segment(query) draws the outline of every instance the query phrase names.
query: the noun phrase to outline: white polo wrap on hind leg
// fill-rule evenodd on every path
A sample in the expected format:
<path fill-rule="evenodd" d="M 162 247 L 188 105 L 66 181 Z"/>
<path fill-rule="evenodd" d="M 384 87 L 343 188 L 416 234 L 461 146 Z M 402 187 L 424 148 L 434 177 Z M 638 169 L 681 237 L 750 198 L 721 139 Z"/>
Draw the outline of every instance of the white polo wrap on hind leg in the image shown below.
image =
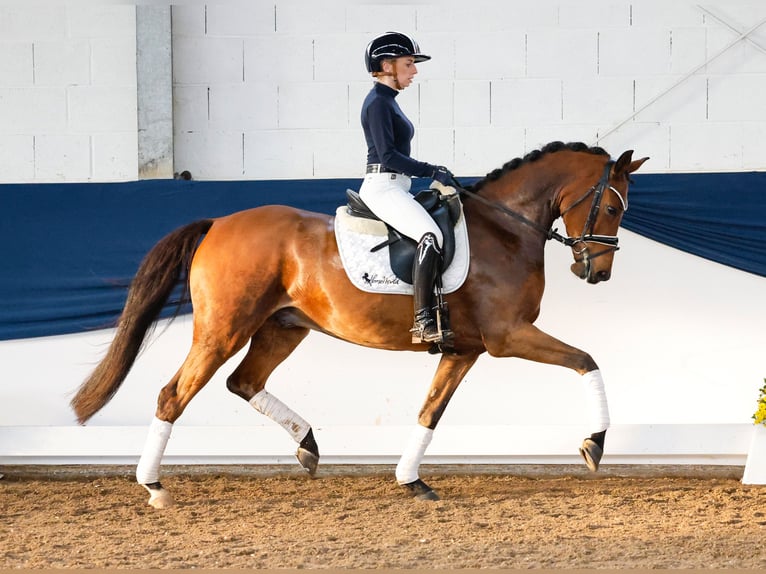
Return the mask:
<path fill-rule="evenodd" d="M 608 429 L 610 425 L 610 419 L 607 400 L 605 392 L 604 385 L 600 370 L 596 369 L 585 374 L 582 378 L 585 393 L 589 430 L 590 434 L 601 432 Z"/>
<path fill-rule="evenodd" d="M 155 483 L 159 481 L 159 469 L 161 461 L 163 455 L 172 430 L 173 424 L 154 417 L 151 423 L 148 436 L 145 443 L 143 451 L 136 469 L 136 478 L 138 483 L 143 485 Z"/>
<path fill-rule="evenodd" d="M 257 411 L 265 415 L 284 428 L 293 438 L 298 443 L 305 438 L 310 429 L 310 424 L 277 398 L 263 389 L 251 398 L 249 402 Z"/>
<path fill-rule="evenodd" d="M 433 434 L 433 430 L 418 424 L 412 434 L 408 442 L 397 466 L 395 474 L 397 481 L 400 485 L 408 484 L 415 481 L 419 478 L 418 473 L 418 469 L 426 450 L 432 439 Z"/>

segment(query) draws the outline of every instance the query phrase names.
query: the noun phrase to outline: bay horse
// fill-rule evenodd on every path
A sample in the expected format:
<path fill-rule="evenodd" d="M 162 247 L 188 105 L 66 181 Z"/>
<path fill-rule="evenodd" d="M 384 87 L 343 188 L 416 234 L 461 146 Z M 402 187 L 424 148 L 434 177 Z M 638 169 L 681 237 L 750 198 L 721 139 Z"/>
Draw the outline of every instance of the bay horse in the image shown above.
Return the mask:
<path fill-rule="evenodd" d="M 280 205 L 267 205 L 185 225 L 162 238 L 146 255 L 134 277 L 112 341 L 103 359 L 80 387 L 70 404 L 82 425 L 114 396 L 135 362 L 147 333 L 177 284 L 185 283 L 193 307 L 193 341 L 180 369 L 160 391 L 156 410 L 136 472 L 136 480 L 150 492 L 149 504 L 159 509 L 173 504 L 173 498 L 159 481 L 160 463 L 175 420 L 220 367 L 249 342 L 249 350 L 226 382 L 228 390 L 249 402 L 258 411 L 277 422 L 295 439 L 299 463 L 313 476 L 319 460 L 319 450 L 310 424 L 264 388 L 270 375 L 312 330 L 360 345 L 387 350 L 428 351 L 430 345 L 411 341 L 412 300 L 410 295 L 367 293 L 352 285 L 343 269 L 334 232 L 334 217 Z M 595 472 L 602 456 L 609 415 L 602 377 L 594 359 L 586 352 L 558 340 L 535 327 L 544 288 L 544 246 L 552 238 L 571 248 L 574 260 L 570 271 L 592 284 L 610 279 L 618 228 L 628 204 L 629 176 L 649 158 L 632 160 L 633 150 L 625 151 L 615 162 L 604 149 L 579 143 L 552 142 L 502 166 L 470 186 L 459 189 L 470 241 L 469 271 L 463 286 L 446 296 L 452 320 L 455 347 L 442 354 L 414 429 L 396 468 L 396 481 L 417 498 L 433 500 L 439 497 L 418 475 L 418 469 L 435 429 L 456 388 L 483 352 L 495 357 L 515 357 L 570 368 L 582 376 L 591 433 L 578 448 L 587 466 Z M 559 235 L 551 226 L 561 216 L 568 235 Z"/>

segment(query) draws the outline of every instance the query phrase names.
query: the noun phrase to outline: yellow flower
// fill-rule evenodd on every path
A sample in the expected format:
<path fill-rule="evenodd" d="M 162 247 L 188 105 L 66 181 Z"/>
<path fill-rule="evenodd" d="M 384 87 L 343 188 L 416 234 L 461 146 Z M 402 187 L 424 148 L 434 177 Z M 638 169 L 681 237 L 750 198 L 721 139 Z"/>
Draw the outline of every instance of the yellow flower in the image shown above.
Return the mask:
<path fill-rule="evenodd" d="M 759 390 L 759 394 L 758 405 L 757 409 L 753 415 L 752 418 L 755 424 L 762 424 L 766 426 L 766 384 Z M 764 379 L 764 384 L 766 381 L 766 379 Z"/>

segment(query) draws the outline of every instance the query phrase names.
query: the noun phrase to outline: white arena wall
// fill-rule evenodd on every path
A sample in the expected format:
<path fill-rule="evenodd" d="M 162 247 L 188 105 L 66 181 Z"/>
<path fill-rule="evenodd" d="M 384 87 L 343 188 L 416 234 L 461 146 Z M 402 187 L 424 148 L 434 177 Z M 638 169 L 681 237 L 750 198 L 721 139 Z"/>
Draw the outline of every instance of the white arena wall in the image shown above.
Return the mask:
<path fill-rule="evenodd" d="M 184 3 L 167 10 L 173 33 L 154 41 L 172 46 L 173 167 L 207 180 L 361 177 L 365 150 L 357 114 L 368 85 L 362 55 L 367 41 L 382 30 L 410 31 L 434 60 L 421 65 L 416 84 L 401 94 L 400 103 L 418 128 L 413 153 L 420 159 L 449 166 L 459 176 L 480 175 L 555 138 L 602 145 L 616 157 L 624 148 L 650 158 L 642 172 L 710 172 L 763 170 L 766 165 L 766 23 L 766 3 L 750 1 L 567 1 L 383 2 L 257 0 L 250 2 Z M 569 274 L 569 250 L 552 244 L 547 251 L 548 286 L 539 325 L 557 337 L 591 352 L 604 372 L 613 420 L 603 463 L 744 464 L 758 389 L 764 378 L 765 279 L 688 255 L 623 230 L 611 282 L 590 287 Z M 138 10 L 163 8 L 111 3 L 55 4 L 0 3 L 0 183 L 127 181 L 139 178 L 137 58 Z M 68 398 L 101 356 L 111 332 L 0 342 L 0 464 L 132 463 L 137 460 L 158 393 L 186 355 L 190 333 L 188 319 L 178 319 L 145 351 L 117 397 L 84 428 L 74 424 Z M 426 355 L 372 351 L 313 334 L 273 376 L 268 388 L 313 423 L 324 463 L 394 462 L 414 424 L 438 358 Z M 485 356 L 471 371 L 448 408 L 426 456 L 425 463 L 574 463 L 585 428 L 579 376 L 559 368 Z M 165 463 L 291 463 L 294 446 L 285 433 L 226 391 L 224 381 L 234 364 L 227 364 L 191 405 L 174 429 Z"/>
<path fill-rule="evenodd" d="M 151 56 L 138 67 L 151 71 L 163 49 L 173 50 L 166 97 L 172 97 L 172 131 L 175 171 L 189 170 L 197 180 L 360 177 L 364 162 L 364 142 L 358 118 L 362 99 L 371 85 L 364 68 L 363 50 L 371 37 L 390 28 L 411 32 L 433 59 L 421 65 L 417 81 L 398 98 L 418 130 L 412 153 L 420 159 L 449 166 L 459 176 L 479 176 L 551 140 L 575 140 L 602 145 L 616 157 L 626 148 L 653 159 L 643 169 L 655 172 L 703 172 L 762 170 L 766 153 L 766 23 L 766 4 L 752 0 L 712 0 L 703 4 L 686 0 L 604 1 L 600 0 L 523 2 L 516 0 L 404 2 L 276 0 L 213 3 L 187 2 L 172 7 L 163 4 L 0 2 L 0 182 L 121 181 L 138 178 L 137 35 Z M 167 38 L 141 22 L 168 19 Z"/>
<path fill-rule="evenodd" d="M 623 230 L 611 281 L 594 286 L 583 283 L 568 271 L 571 255 L 557 243 L 549 245 L 546 256 L 548 284 L 538 324 L 548 332 L 591 353 L 603 370 L 612 418 L 603 464 L 744 464 L 752 429 L 751 417 L 764 376 L 763 351 L 766 345 L 766 310 L 762 301 L 766 279 L 690 256 Z M 158 392 L 179 366 L 190 344 L 190 320 L 183 317 L 166 330 L 160 328 L 115 398 L 84 427 L 77 426 L 68 405 L 69 398 L 101 357 L 112 331 L 0 342 L 0 361 L 4 372 L 0 395 L 0 464 L 136 463 L 153 413 Z M 395 463 L 416 420 L 438 358 L 427 354 L 364 349 L 313 333 L 274 374 L 266 387 L 313 424 L 324 463 Z M 583 395 L 578 374 L 561 368 L 484 355 L 472 369 L 450 403 L 425 458 L 425 463 L 578 463 L 578 445 L 586 434 Z M 294 444 L 285 432 L 225 389 L 225 379 L 238 362 L 235 356 L 195 398 L 176 425 L 167 450 L 165 463 L 293 463 Z"/>

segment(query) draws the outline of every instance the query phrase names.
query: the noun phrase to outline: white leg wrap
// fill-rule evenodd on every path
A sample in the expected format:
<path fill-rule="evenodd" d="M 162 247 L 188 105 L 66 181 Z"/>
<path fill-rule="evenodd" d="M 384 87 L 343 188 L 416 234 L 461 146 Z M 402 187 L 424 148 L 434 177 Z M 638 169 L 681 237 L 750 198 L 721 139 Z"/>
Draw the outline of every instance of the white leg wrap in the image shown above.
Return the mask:
<path fill-rule="evenodd" d="M 284 428 L 293 438 L 298 443 L 305 437 L 310 429 L 310 425 L 296 413 L 274 396 L 263 389 L 251 398 L 249 402 L 257 411 L 265 415 Z"/>
<path fill-rule="evenodd" d="M 136 469 L 136 479 L 139 484 L 150 484 L 159 481 L 159 471 L 160 463 L 172 430 L 172 423 L 167 422 L 154 417 L 150 426 L 148 436 L 145 443 L 143 451 Z"/>
<path fill-rule="evenodd" d="M 597 433 L 608 429 L 610 425 L 610 419 L 607 400 L 605 392 L 604 385 L 600 370 L 597 369 L 584 374 L 582 379 L 586 398 L 586 404 L 588 419 L 588 423 L 591 433 Z"/>
<path fill-rule="evenodd" d="M 395 474 L 397 481 L 400 485 L 408 484 L 415 481 L 419 478 L 418 469 L 427 448 L 431 441 L 434 431 L 421 425 L 417 425 L 412 434 L 408 442 L 397 466 Z"/>

